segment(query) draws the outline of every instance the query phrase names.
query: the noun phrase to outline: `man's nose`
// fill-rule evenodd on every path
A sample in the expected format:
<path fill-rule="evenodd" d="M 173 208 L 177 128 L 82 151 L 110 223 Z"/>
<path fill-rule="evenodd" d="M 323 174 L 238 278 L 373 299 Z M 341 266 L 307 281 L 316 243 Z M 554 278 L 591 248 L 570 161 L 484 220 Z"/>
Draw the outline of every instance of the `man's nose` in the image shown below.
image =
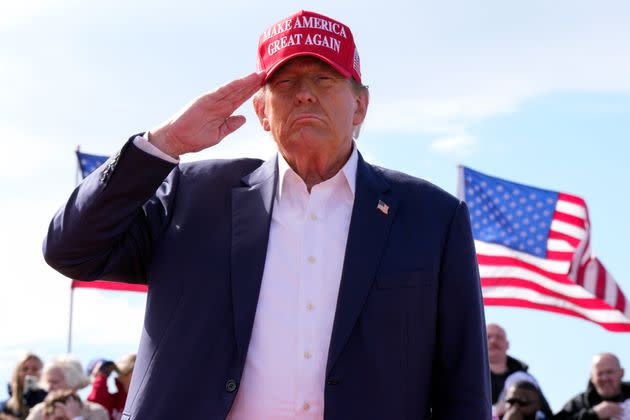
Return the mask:
<path fill-rule="evenodd" d="M 296 88 L 296 94 L 295 99 L 297 103 L 311 103 L 316 101 L 316 96 L 313 89 L 312 83 L 306 78 L 303 78 L 298 81 Z"/>

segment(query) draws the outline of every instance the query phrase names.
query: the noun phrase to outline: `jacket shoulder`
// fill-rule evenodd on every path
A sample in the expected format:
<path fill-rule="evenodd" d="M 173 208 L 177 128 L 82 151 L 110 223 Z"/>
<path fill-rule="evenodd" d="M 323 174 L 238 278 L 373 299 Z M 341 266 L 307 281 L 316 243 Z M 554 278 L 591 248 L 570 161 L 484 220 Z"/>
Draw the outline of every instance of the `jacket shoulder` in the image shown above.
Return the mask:
<path fill-rule="evenodd" d="M 182 175 L 187 176 L 194 176 L 202 174 L 211 174 L 219 176 L 223 175 L 230 176 L 236 176 L 240 175 L 242 177 L 250 173 L 262 165 L 264 161 L 260 159 L 250 158 L 240 158 L 236 159 L 217 159 L 203 160 L 185 163 L 179 165 L 179 169 Z"/>

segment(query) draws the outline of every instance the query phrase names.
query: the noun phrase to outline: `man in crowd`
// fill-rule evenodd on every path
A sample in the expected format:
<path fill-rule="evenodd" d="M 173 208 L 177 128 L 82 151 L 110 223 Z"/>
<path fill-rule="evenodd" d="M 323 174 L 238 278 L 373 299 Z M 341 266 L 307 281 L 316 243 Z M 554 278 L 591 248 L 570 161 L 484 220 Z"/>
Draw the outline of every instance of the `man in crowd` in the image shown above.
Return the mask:
<path fill-rule="evenodd" d="M 506 410 L 502 420 L 552 420 L 552 415 L 551 411 L 545 408 L 544 400 L 540 391 L 535 384 L 528 381 L 518 381 L 508 387 L 505 399 L 505 406 Z"/>
<path fill-rule="evenodd" d="M 115 157 L 86 179 L 52 221 L 43 251 L 49 264 L 73 278 L 149 282 L 146 320 L 123 419 L 201 418 L 234 420 L 260 418 L 359 419 L 488 419 L 490 415 L 490 387 L 480 286 L 467 205 L 425 181 L 365 163 L 354 141 L 367 114 L 369 94 L 362 82 L 359 56 L 350 27 L 317 13 L 301 11 L 269 27 L 260 37 L 257 60 L 259 71 L 200 97 L 163 124 L 130 140 Z M 253 105 L 263 130 L 271 133 L 280 153 L 266 163 L 255 159 L 178 164 L 180 155 L 212 147 L 246 121 L 232 113 L 255 93 Z"/>
<path fill-rule="evenodd" d="M 508 355 L 509 343 L 505 330 L 498 324 L 490 323 L 486 327 L 488 350 L 488 356 L 491 374 L 492 404 L 499 402 L 499 397 L 503 390 L 506 379 L 512 374 L 520 371 L 527 372 L 529 366 L 521 361 Z"/>
<path fill-rule="evenodd" d="M 624 370 L 621 366 L 619 359 L 613 353 L 601 353 L 593 357 L 592 362 L 590 379 L 585 392 L 578 395 L 568 402 L 556 416 L 557 419 L 595 420 L 600 419 L 625 419 L 630 417 L 630 404 L 626 401 L 630 400 L 630 383 L 622 381 Z"/>

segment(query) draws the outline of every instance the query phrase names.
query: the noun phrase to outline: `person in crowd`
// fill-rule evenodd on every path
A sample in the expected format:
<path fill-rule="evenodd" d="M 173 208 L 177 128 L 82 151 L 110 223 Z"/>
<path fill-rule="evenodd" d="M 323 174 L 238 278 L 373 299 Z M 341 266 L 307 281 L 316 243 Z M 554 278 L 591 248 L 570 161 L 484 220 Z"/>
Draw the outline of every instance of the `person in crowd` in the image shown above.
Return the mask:
<path fill-rule="evenodd" d="M 562 410 L 556 414 L 556 419 L 563 420 L 594 420 L 630 418 L 629 406 L 630 392 L 630 383 L 621 381 L 625 373 L 617 356 L 611 353 L 601 353 L 594 356 L 592 360 L 591 372 L 586 391 L 576 396 L 566 403 Z"/>
<path fill-rule="evenodd" d="M 488 352 L 488 356 L 490 367 L 491 376 L 492 404 L 499 402 L 499 397 L 504 388 L 506 379 L 512 374 L 519 371 L 527 372 L 529 368 L 527 364 L 507 354 L 509 347 L 509 343 L 505 330 L 498 324 L 491 323 L 486 326 Z"/>
<path fill-rule="evenodd" d="M 366 163 L 354 141 L 367 114 L 370 93 L 362 82 L 358 50 L 349 27 L 324 15 L 302 10 L 270 26 L 259 38 L 257 61 L 260 70 L 199 97 L 165 123 L 132 138 L 104 166 L 87 177 L 53 219 L 43 248 L 46 261 L 66 276 L 88 280 L 102 279 L 149 283 L 147 309 L 138 355 L 123 419 L 263 419 L 280 418 L 377 419 L 428 418 L 451 420 L 490 418 L 490 387 L 482 296 L 467 204 L 422 179 Z M 279 153 L 269 160 L 242 159 L 180 163 L 179 156 L 211 147 L 245 123 L 245 117 L 232 113 L 251 97 L 262 130 L 271 134 Z"/>
<path fill-rule="evenodd" d="M 106 408 L 109 413 L 111 420 L 118 420 L 121 418 L 131 379 L 136 357 L 136 353 L 132 353 L 122 356 L 116 363 L 106 360 L 101 360 L 96 363 L 92 371 L 93 380 L 92 389 L 86 400 L 97 403 Z M 117 374 L 115 381 L 117 391 L 113 393 L 110 392 L 107 385 L 107 379 L 113 371 Z"/>
<path fill-rule="evenodd" d="M 544 404 L 542 394 L 537 386 L 531 382 L 526 380 L 522 380 L 511 384 L 508 389 L 505 400 L 505 413 L 502 418 L 504 420 L 551 420 L 553 416 L 552 412 Z"/>
<path fill-rule="evenodd" d="M 499 324 L 491 323 L 486 326 L 488 352 L 488 356 L 490 367 L 492 398 L 492 410 L 494 414 L 500 417 L 505 413 L 505 396 L 507 393 L 509 385 L 521 380 L 527 381 L 532 383 L 539 389 L 541 388 L 535 378 L 529 373 L 527 364 L 507 354 L 509 347 L 509 343 L 506 332 Z M 541 391 L 541 400 L 546 412 L 552 413 L 550 407 L 543 393 Z"/>
<path fill-rule="evenodd" d="M 83 403 L 75 391 L 67 389 L 68 390 L 58 390 L 50 392 L 44 401 L 44 407 L 43 420 L 102 420 L 102 412 L 91 410 L 89 406 Z"/>
<path fill-rule="evenodd" d="M 42 360 L 36 355 L 32 353 L 26 353 L 18 361 L 12 375 L 11 381 L 8 385 L 8 389 L 9 399 L 0 403 L 0 412 L 9 415 L 22 419 L 26 418 L 31 408 L 45 399 L 47 392 L 38 386 L 43 365 Z"/>
<path fill-rule="evenodd" d="M 44 368 L 42 379 L 43 385 L 51 393 L 54 391 L 68 391 L 75 392 L 85 387 L 89 384 L 89 380 L 78 360 L 70 356 L 62 356 L 49 361 Z M 107 412 L 101 405 L 87 401 L 81 405 L 81 412 L 85 420 L 108 420 L 109 416 Z M 42 402 L 33 407 L 26 420 L 43 420 L 46 412 L 46 403 Z M 75 408 L 75 404 L 71 402 L 70 406 Z M 54 399 L 57 394 L 54 394 L 50 399 Z"/>

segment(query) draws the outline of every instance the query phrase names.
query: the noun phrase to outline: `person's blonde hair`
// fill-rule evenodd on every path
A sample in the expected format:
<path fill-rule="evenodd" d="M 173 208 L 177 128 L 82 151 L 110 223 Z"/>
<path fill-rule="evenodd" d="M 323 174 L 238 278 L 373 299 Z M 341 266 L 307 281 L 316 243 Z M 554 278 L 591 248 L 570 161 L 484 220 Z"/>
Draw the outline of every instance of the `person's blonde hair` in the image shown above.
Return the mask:
<path fill-rule="evenodd" d="M 29 407 L 24 404 L 24 393 L 23 384 L 19 384 L 19 375 L 23 365 L 30 360 L 36 360 L 43 367 L 43 362 L 35 353 L 27 352 L 20 357 L 17 362 L 12 375 L 10 387 L 11 387 L 11 396 L 6 405 L 9 409 L 15 413 L 19 413 L 24 416 L 26 416 Z"/>
<path fill-rule="evenodd" d="M 136 353 L 129 353 L 119 358 L 116 362 L 116 367 L 119 374 L 125 375 L 132 371 L 135 365 L 136 357 Z"/>
<path fill-rule="evenodd" d="M 62 371 L 68 389 L 77 390 L 84 388 L 90 383 L 89 379 L 84 372 L 81 364 L 79 360 L 69 355 L 66 355 L 54 358 L 49 361 L 44 368 L 42 377 L 47 389 L 49 385 L 46 380 L 46 375 L 50 370 L 58 368 Z"/>

